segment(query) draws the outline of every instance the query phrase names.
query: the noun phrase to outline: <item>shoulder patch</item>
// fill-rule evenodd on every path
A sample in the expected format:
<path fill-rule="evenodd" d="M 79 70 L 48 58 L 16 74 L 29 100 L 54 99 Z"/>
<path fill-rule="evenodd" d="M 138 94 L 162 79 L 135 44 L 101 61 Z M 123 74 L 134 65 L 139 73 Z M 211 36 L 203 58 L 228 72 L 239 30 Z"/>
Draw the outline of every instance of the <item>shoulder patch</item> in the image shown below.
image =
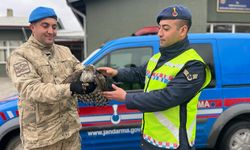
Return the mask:
<path fill-rule="evenodd" d="M 24 62 L 21 62 L 14 64 L 14 69 L 17 77 L 21 76 L 22 75 L 26 74 L 30 72 L 30 69 L 27 61 L 22 61 Z"/>
<path fill-rule="evenodd" d="M 198 74 L 190 74 L 188 70 L 186 68 L 183 72 L 183 73 L 186 77 L 188 81 L 191 81 L 195 79 L 198 79 Z"/>

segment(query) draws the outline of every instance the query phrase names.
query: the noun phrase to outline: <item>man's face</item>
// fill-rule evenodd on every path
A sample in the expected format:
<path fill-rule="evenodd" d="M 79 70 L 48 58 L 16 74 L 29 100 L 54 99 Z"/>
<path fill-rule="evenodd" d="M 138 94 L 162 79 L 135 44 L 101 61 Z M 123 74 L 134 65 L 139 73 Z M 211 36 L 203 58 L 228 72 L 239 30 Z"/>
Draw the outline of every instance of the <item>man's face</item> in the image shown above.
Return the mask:
<path fill-rule="evenodd" d="M 161 48 L 170 46 L 174 44 L 179 41 L 183 40 L 186 36 L 188 29 L 186 25 L 181 26 L 180 20 L 176 19 L 174 20 L 161 20 L 159 23 L 159 28 L 158 35 L 160 39 L 160 46 Z"/>
<path fill-rule="evenodd" d="M 57 20 L 53 18 L 46 18 L 34 23 L 33 22 L 30 26 L 31 31 L 32 29 L 32 33 L 35 38 L 36 39 L 43 44 L 47 46 L 51 46 L 54 42 L 57 32 Z"/>

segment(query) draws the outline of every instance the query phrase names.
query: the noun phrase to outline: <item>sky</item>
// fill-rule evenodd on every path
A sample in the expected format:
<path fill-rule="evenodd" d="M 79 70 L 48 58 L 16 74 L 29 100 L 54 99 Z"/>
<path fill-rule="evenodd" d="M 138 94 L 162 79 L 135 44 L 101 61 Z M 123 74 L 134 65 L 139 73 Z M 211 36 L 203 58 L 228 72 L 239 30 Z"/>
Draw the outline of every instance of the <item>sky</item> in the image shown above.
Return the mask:
<path fill-rule="evenodd" d="M 39 6 L 43 6 L 50 7 L 54 9 L 57 15 L 61 20 L 66 30 L 71 31 L 77 31 L 82 30 L 82 29 L 69 6 L 67 5 L 66 0 L 0 0 L 0 16 L 3 17 L 7 15 L 7 9 L 9 8 L 13 9 L 13 15 L 19 17 L 29 17 L 30 14 L 33 9 Z"/>

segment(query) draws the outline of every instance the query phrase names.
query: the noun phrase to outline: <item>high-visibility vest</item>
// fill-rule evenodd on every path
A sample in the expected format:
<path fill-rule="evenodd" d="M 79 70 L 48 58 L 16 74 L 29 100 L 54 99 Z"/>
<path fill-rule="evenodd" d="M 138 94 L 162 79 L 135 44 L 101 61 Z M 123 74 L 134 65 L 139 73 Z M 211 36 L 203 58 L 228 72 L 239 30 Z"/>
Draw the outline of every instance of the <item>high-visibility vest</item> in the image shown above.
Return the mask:
<path fill-rule="evenodd" d="M 145 112 L 144 114 L 142 127 L 144 140 L 158 147 L 172 149 L 177 149 L 180 143 L 179 139 L 180 117 L 180 105 L 167 109 L 163 111 L 155 112 Z M 155 54 L 149 61 L 147 66 L 144 92 L 149 92 L 153 90 L 164 89 L 168 84 L 168 82 L 172 80 L 188 61 L 197 60 L 205 63 L 201 57 L 196 52 L 194 49 L 189 49 L 184 52 L 178 56 L 172 59 L 164 64 L 158 69 L 154 70 L 161 55 L 160 53 Z M 197 105 L 200 92 L 198 92 L 187 104 L 186 108 L 187 112 L 186 127 L 189 145 L 193 147 L 196 133 L 196 123 Z M 208 67 L 206 67 L 206 79 L 201 89 L 208 85 L 211 79 L 211 75 L 210 71 Z M 183 71 L 187 78 L 187 80 L 191 80 L 197 78 L 199 78 L 197 74 L 190 74 L 187 69 Z"/>

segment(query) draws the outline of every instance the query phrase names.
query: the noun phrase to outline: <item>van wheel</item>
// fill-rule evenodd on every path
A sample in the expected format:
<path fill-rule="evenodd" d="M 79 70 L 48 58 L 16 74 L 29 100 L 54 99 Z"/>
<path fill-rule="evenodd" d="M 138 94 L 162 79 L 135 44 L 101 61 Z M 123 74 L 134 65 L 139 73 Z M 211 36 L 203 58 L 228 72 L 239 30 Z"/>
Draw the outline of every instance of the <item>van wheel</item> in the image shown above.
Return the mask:
<path fill-rule="evenodd" d="M 226 131 L 225 131 L 223 135 L 220 143 L 219 144 L 219 149 L 222 150 L 250 150 L 250 122 L 244 121 L 239 121 L 241 122 L 237 122 L 228 127 Z"/>
<path fill-rule="evenodd" d="M 23 150 L 21 141 L 20 136 L 14 136 L 8 143 L 6 147 L 6 150 Z"/>

